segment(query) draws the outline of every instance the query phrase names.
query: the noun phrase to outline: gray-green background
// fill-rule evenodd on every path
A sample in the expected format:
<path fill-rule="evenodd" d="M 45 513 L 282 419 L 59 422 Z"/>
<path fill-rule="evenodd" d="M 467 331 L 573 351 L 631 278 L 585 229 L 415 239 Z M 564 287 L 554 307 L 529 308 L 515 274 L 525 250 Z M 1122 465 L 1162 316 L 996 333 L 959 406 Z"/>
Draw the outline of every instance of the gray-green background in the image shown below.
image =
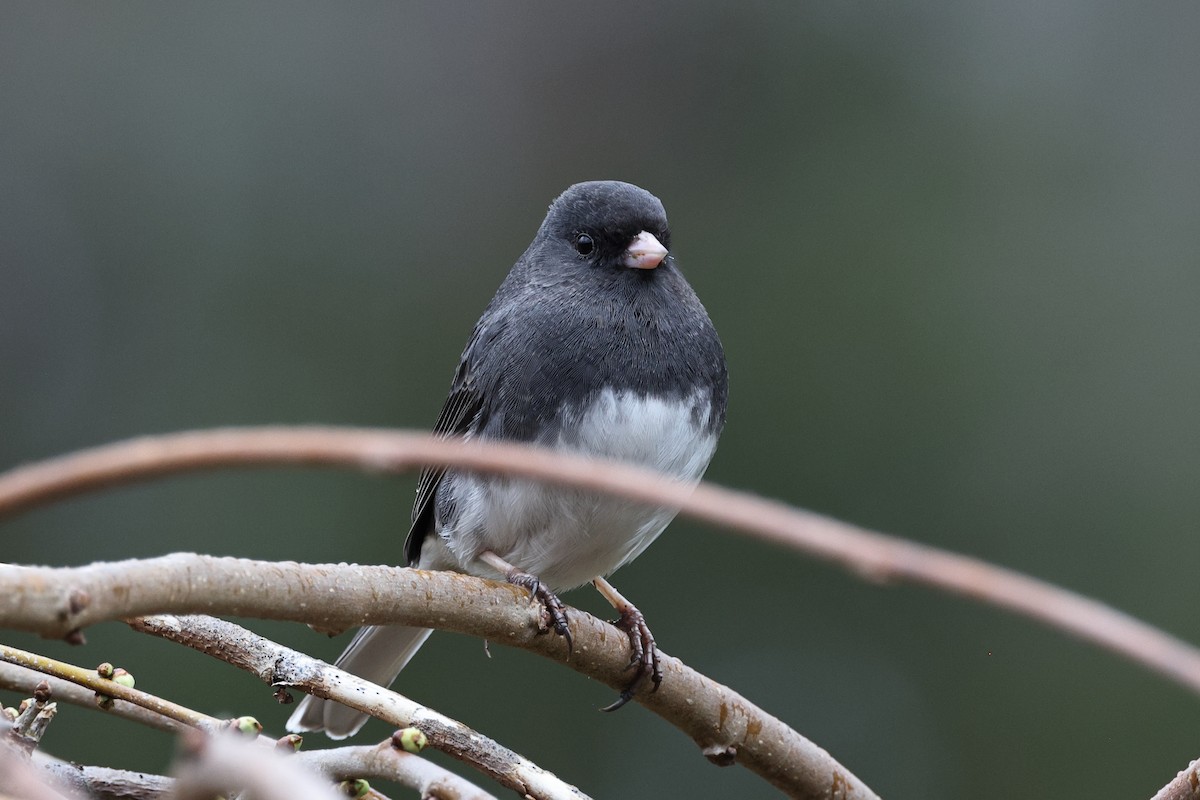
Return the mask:
<path fill-rule="evenodd" d="M 709 478 L 936 545 L 978 555 L 1090 594 L 1198 641 L 1200 327 L 1200 5 L 1020 1 L 1015 3 L 331 4 L 3 4 L 0 24 L 0 466 L 140 434 L 230 424 L 311 422 L 424 428 L 431 425 L 470 327 L 558 191 L 583 178 L 629 179 L 660 195 L 669 211 L 677 256 L 723 334 L 732 373 L 729 424 Z M 1146 797 L 1200 752 L 1196 697 L 1114 657 L 988 608 L 916 588 L 881 588 L 795 554 L 682 521 L 614 582 L 646 612 L 664 649 L 745 694 L 820 743 L 887 798 Z M 77 499 L 0 524 L 0 560 L 68 565 L 185 550 L 278 559 L 397 562 L 414 480 L 281 471 L 188 477 Z M 401 690 L 498 738 L 596 796 L 774 797 L 746 770 L 710 767 L 686 738 L 640 707 L 602 716 L 611 692 L 543 659 L 447 634 L 436 636 L 402 676 Z M 5 638 L 89 665 L 108 659 L 127 665 L 145 688 L 211 713 L 255 713 L 277 734 L 286 713 L 252 677 L 109 623 L 91 630 L 82 650 L 18 635 Z M 49 733 L 47 750 L 88 762 L 160 771 L 173 747 L 165 738 L 89 711 L 67 709 Z M 255 624 L 256 629 L 328 658 L 342 647 L 299 626 Z M 568 600 L 601 611 L 582 590 Z"/>

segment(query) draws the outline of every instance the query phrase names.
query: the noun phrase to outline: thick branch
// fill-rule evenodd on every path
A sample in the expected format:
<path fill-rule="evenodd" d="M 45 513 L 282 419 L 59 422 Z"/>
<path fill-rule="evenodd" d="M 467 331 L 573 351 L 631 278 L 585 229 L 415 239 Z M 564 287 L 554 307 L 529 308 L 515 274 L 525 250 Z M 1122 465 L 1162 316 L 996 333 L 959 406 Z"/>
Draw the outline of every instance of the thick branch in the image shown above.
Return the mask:
<path fill-rule="evenodd" d="M 1200 794 L 1200 758 L 1190 763 L 1185 770 L 1179 772 L 1175 778 L 1155 794 L 1151 800 L 1195 800 Z"/>
<path fill-rule="evenodd" d="M 174 782 L 165 776 L 101 767 L 79 765 L 45 757 L 40 752 L 34 755 L 34 763 L 45 780 L 51 785 L 69 787 L 76 795 L 97 800 L 156 800 L 169 796 Z"/>
<path fill-rule="evenodd" d="M 1200 652 L 1185 642 L 1099 602 L 1020 573 L 968 557 L 858 528 L 829 518 L 743 493 L 704 484 L 695 489 L 643 469 L 518 445 L 452 440 L 396 431 L 309 427 L 222 429 L 129 440 L 18 468 L 0 475 L 0 516 L 17 513 L 52 500 L 94 489 L 190 471 L 234 467 L 285 465 L 351 467 L 373 471 L 399 471 L 429 464 L 524 476 L 542 481 L 612 493 L 653 504 L 677 507 L 686 515 L 738 530 L 842 565 L 872 580 L 917 583 L 1014 611 L 1114 652 L 1200 693 Z"/>
<path fill-rule="evenodd" d="M 19 754 L 17 750 L 0 739 L 0 795 L 3 800 L 25 800 L 29 798 L 38 798 L 38 800 L 84 800 L 84 796 L 61 787 L 53 788 L 46 784 L 42 776 L 32 765 L 28 757 Z M 4 733 L 8 723 L 0 723 L 0 738 Z"/>
<path fill-rule="evenodd" d="M 567 656 L 562 638 L 538 635 L 539 613 L 515 587 L 453 573 L 371 566 L 285 564 L 182 554 L 154 559 L 60 569 L 0 566 L 0 626 L 55 635 L 98 621 L 161 613 L 200 613 L 305 622 L 332 630 L 367 624 L 406 624 L 451 630 L 530 650 L 561 663 Z M 847 798 L 874 796 L 854 776 L 820 748 L 733 691 L 691 670 L 675 658 L 661 655 L 665 678 L 658 692 L 638 695 L 637 700 L 689 735 L 713 761 L 742 764 L 795 797 L 825 798 L 830 786 L 845 786 Z M 629 646 L 627 636 L 583 611 L 571 610 L 571 632 L 576 646 L 567 665 L 620 691 L 628 681 Z"/>

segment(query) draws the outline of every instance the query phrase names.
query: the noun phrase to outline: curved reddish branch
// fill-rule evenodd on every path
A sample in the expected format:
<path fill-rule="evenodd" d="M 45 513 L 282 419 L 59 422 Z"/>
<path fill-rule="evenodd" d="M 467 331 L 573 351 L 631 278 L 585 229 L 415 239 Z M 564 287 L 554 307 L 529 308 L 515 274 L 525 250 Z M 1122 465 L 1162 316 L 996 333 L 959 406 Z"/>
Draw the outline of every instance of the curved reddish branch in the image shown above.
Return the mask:
<path fill-rule="evenodd" d="M 0 475 L 0 516 L 14 514 L 55 499 L 103 487 L 190 471 L 233 467 L 290 465 L 351 467 L 373 471 L 398 471 L 433 464 L 515 475 L 621 495 L 650 503 L 679 507 L 684 514 L 781 544 L 839 564 L 872 580 L 917 583 L 1007 609 L 1106 648 L 1200 693 L 1200 651 L 1180 640 L 1104 604 L 1037 579 L 966 556 L 884 535 L 765 499 L 705 483 L 694 489 L 643 469 L 513 444 L 467 442 L 399 431 L 312 427 L 263 427 L 188 432 L 129 440 L 21 467 Z"/>

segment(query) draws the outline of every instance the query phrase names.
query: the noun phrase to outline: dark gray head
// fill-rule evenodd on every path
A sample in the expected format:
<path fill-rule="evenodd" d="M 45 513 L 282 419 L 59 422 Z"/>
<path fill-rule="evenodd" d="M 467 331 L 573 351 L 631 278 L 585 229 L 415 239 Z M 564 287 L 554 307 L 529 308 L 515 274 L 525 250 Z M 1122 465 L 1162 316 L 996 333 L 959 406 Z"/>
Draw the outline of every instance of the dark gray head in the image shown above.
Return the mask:
<path fill-rule="evenodd" d="M 624 268 L 654 270 L 664 261 L 670 246 L 670 237 L 665 210 L 658 198 L 638 186 L 618 181 L 592 181 L 573 185 L 561 194 L 551 205 L 534 243 L 542 253 L 567 259 L 569 264 L 583 262 L 595 267 Z"/>

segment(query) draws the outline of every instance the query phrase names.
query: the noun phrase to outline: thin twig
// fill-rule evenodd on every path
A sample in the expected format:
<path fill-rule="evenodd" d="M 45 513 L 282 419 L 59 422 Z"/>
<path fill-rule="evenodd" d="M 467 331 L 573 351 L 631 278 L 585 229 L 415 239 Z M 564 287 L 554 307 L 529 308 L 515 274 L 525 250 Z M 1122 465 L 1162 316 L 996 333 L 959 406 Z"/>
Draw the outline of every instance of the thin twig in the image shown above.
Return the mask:
<path fill-rule="evenodd" d="M 185 748 L 176 762 L 174 770 L 175 785 L 173 796 L 176 800 L 209 800 L 217 795 L 227 796 L 231 789 L 245 790 L 260 800 L 344 800 L 325 779 L 315 771 L 299 765 L 288 756 L 228 733 L 209 736 L 190 730 L 184 737 Z"/>
<path fill-rule="evenodd" d="M 64 702 L 83 707 L 99 710 L 96 700 L 96 692 L 73 682 L 18 665 L 0 661 L 0 688 L 31 695 L 38 682 L 45 680 L 50 684 L 52 695 L 56 702 Z M 114 700 L 113 704 L 103 711 L 108 714 L 124 718 L 168 733 L 178 733 L 188 726 L 170 718 L 123 700 Z"/>
<path fill-rule="evenodd" d="M 114 681 L 100 677 L 94 669 L 87 669 L 19 649 L 0 643 L 0 661 L 57 677 L 91 689 L 101 695 L 123 700 L 182 723 L 212 731 L 220 726 L 221 720 L 203 714 L 145 692 L 118 684 Z"/>
<path fill-rule="evenodd" d="M 97 692 L 110 696 L 117 694 L 132 696 L 136 703 L 117 699 L 107 708 L 108 712 L 172 733 L 179 733 L 196 724 L 214 732 L 221 726 L 222 721 L 101 678 L 96 672 L 0 644 L 0 687 L 31 693 L 38 682 L 47 681 L 54 700 L 95 708 Z M 343 756 L 305 754 L 301 762 L 313 762 L 313 768 L 332 775 L 357 764 L 365 774 L 338 774 L 337 778 L 386 776 L 420 791 L 423 797 L 468 798 L 491 797 L 466 781 L 431 763 L 402 752 L 370 755 L 364 752 L 375 748 L 356 748 L 361 751 Z M 72 777 L 77 788 L 89 789 L 89 783 L 113 785 L 134 774 L 139 778 L 126 787 L 129 792 L 148 793 L 161 789 L 164 778 L 148 785 L 137 772 L 126 776 L 119 771 L 96 769 L 89 773 L 72 765 L 41 765 L 61 778 Z M 210 637 L 205 646 L 192 645 L 199 649 L 232 653 L 231 644 L 240 633 L 253 637 L 249 632 L 227 623 L 223 623 L 220 639 Z"/>
<path fill-rule="evenodd" d="M 494 796 L 461 777 L 419 756 L 397 749 L 388 741 L 375 746 L 347 746 L 301 752 L 296 755 L 304 762 L 336 781 L 358 777 L 388 779 L 417 790 L 422 798 L 433 800 L 497 800 Z"/>
<path fill-rule="evenodd" d="M 416 790 L 422 798 L 430 800 L 496 800 L 495 796 L 424 758 L 396 749 L 387 741 L 375 746 L 349 746 L 298 752 L 288 756 L 289 763 L 299 763 L 335 782 L 352 778 L 387 779 Z M 109 800 L 158 800 L 169 795 L 173 787 L 173 779 L 161 775 L 71 763 L 38 752 L 32 757 L 37 769 L 48 783 L 71 788 L 80 795 Z"/>
<path fill-rule="evenodd" d="M 180 616 L 159 615 L 130 620 L 133 628 L 204 652 L 251 673 L 273 686 L 294 686 L 350 706 L 401 728 L 416 727 L 426 735 L 431 745 L 465 762 L 523 796 L 545 800 L 587 800 L 583 793 L 525 758 L 461 723 L 407 698 L 298 652 L 282 646 L 232 623 L 205 616 Z"/>
<path fill-rule="evenodd" d="M 888 536 L 752 495 L 706 484 L 693 488 L 643 469 L 520 445 L 446 439 L 399 431 L 312 427 L 265 427 L 186 432 L 124 441 L 17 468 L 0 475 L 0 517 L 81 492 L 184 472 L 231 467 L 300 466 L 351 467 L 379 472 L 394 472 L 430 464 L 513 475 L 619 495 L 651 504 L 677 507 L 686 515 L 740 531 L 839 564 L 864 577 L 881 582 L 911 582 L 1007 609 L 1097 645 L 1200 693 L 1200 649 L 1102 603 L 1035 578 L 978 559 Z"/>

